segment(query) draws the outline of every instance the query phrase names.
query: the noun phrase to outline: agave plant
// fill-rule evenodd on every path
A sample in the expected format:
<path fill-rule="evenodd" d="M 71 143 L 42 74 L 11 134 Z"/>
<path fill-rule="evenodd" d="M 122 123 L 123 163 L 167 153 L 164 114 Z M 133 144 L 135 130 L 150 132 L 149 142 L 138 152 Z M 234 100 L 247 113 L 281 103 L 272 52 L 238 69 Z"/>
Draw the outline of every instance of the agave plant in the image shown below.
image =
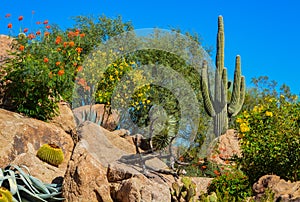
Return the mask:
<path fill-rule="evenodd" d="M 76 122 L 77 126 L 86 121 L 90 121 L 97 124 L 97 125 L 101 126 L 103 123 L 103 115 L 99 114 L 96 110 L 91 107 L 89 108 L 91 109 L 82 111 L 81 118 L 81 120 L 79 120 L 79 118 L 75 116 L 76 120 Z"/>
<path fill-rule="evenodd" d="M 40 202 L 45 202 L 49 201 L 53 202 L 66 200 L 64 198 L 60 197 L 61 193 L 61 184 L 47 184 L 29 174 L 29 169 L 25 166 L 9 165 L 3 169 L 0 169 L 0 187 L 3 187 L 9 190 L 12 196 L 12 202 L 25 202 L 29 201 Z M 26 173 L 22 168 L 26 169 L 27 171 Z"/>

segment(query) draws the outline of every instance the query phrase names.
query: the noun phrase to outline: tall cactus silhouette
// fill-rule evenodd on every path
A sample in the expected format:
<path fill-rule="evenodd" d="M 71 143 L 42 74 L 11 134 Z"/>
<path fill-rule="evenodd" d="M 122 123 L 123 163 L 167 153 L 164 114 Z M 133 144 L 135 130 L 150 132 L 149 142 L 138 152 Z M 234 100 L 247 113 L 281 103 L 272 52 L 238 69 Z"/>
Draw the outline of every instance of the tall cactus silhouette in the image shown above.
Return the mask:
<path fill-rule="evenodd" d="M 210 92 L 209 78 L 207 64 L 206 60 L 203 62 L 201 84 L 202 97 L 203 97 L 205 109 L 209 116 L 213 117 L 214 127 L 214 135 L 219 136 L 225 132 L 228 128 L 228 119 L 233 116 L 237 115 L 237 114 L 241 109 L 244 101 L 245 93 L 245 77 L 241 75 L 241 60 L 239 55 L 236 56 L 235 69 L 233 87 L 232 91 L 231 96 L 228 96 L 229 91 L 228 90 L 229 86 L 228 85 L 227 70 L 224 66 L 224 30 L 223 17 L 219 15 L 218 20 L 217 50 L 216 59 L 216 66 L 213 96 Z M 228 97 L 230 97 L 230 102 L 228 102 Z"/>

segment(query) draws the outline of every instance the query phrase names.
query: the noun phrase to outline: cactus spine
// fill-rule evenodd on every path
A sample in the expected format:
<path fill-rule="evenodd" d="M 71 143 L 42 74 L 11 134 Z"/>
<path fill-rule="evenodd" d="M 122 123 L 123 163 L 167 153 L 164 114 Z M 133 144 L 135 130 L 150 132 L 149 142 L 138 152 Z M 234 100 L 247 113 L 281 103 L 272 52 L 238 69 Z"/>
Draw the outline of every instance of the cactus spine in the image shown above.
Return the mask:
<path fill-rule="evenodd" d="M 244 101 L 245 93 L 245 80 L 244 76 L 241 76 L 241 66 L 240 57 L 238 54 L 236 57 L 235 69 L 233 87 L 230 102 L 228 102 L 228 87 L 227 70 L 224 66 L 224 30 L 223 17 L 219 15 L 218 20 L 217 50 L 216 61 L 216 65 L 214 89 L 214 95 L 211 95 L 209 91 L 209 79 L 207 63 L 206 61 L 203 62 L 201 84 L 202 97 L 203 97 L 205 109 L 209 116 L 213 117 L 214 127 L 214 135 L 219 136 L 225 132 L 228 128 L 228 119 L 233 116 L 237 115 L 237 114 L 241 109 Z"/>

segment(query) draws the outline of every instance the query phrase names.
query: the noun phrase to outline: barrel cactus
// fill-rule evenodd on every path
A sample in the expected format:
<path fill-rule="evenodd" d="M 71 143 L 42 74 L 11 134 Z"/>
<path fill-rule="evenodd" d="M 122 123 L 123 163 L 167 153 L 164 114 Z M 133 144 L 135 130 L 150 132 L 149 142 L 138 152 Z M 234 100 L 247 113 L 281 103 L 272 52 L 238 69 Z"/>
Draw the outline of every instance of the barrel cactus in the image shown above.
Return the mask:
<path fill-rule="evenodd" d="M 56 166 L 60 165 L 63 161 L 64 160 L 64 156 L 63 152 L 61 148 L 54 144 L 43 144 L 39 149 L 37 153 L 37 157 L 41 159 L 41 160 L 46 162 L 54 166 Z"/>
<path fill-rule="evenodd" d="M 233 88 L 230 96 L 228 89 L 228 85 L 227 70 L 224 66 L 224 30 L 223 17 L 219 15 L 218 22 L 217 48 L 216 63 L 216 67 L 214 85 L 214 92 L 213 96 L 210 92 L 209 78 L 208 71 L 207 63 L 205 60 L 203 63 L 201 79 L 201 90 L 205 109 L 209 116 L 213 117 L 214 127 L 214 133 L 217 137 L 224 133 L 228 128 L 228 119 L 238 114 L 242 107 L 244 101 L 245 93 L 245 77 L 241 75 L 241 60 L 239 54 L 236 58 Z"/>
<path fill-rule="evenodd" d="M 11 193 L 8 189 L 4 187 L 0 187 L 0 202 L 12 202 L 12 199 L 13 197 Z"/>

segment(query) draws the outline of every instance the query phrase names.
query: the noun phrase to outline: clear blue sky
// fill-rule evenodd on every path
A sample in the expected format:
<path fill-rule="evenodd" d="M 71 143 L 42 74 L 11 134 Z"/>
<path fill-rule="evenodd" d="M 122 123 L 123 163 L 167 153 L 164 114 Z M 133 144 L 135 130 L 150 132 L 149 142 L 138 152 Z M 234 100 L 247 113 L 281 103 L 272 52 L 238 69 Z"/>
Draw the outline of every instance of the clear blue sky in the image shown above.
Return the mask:
<path fill-rule="evenodd" d="M 225 26 L 225 65 L 228 69 L 229 77 L 233 77 L 235 55 L 239 54 L 242 58 L 242 70 L 247 80 L 249 86 L 251 78 L 266 75 L 272 80 L 276 80 L 280 84 L 285 83 L 290 86 L 294 93 L 300 94 L 300 67 L 299 63 L 300 53 L 300 0 L 240 0 L 186 0 L 182 1 L 176 0 L 90 0 L 31 0 L 27 1 L 23 0 L 2 0 L 0 10 L 0 34 L 7 34 L 7 25 L 8 21 L 4 16 L 9 12 L 12 16 L 10 20 L 16 26 L 20 25 L 17 19 L 20 14 L 24 16 L 23 26 L 30 25 L 32 9 L 35 11 L 33 22 L 34 26 L 36 21 L 48 19 L 50 23 L 55 23 L 64 28 L 70 27 L 73 22 L 69 17 L 80 15 L 87 15 L 92 14 L 96 16 L 104 14 L 109 17 L 115 17 L 120 14 L 125 21 L 132 21 L 135 28 L 162 28 L 167 29 L 171 27 L 179 28 L 184 31 L 197 32 L 203 39 L 205 45 L 211 45 L 215 47 L 218 15 L 223 15 Z"/>

